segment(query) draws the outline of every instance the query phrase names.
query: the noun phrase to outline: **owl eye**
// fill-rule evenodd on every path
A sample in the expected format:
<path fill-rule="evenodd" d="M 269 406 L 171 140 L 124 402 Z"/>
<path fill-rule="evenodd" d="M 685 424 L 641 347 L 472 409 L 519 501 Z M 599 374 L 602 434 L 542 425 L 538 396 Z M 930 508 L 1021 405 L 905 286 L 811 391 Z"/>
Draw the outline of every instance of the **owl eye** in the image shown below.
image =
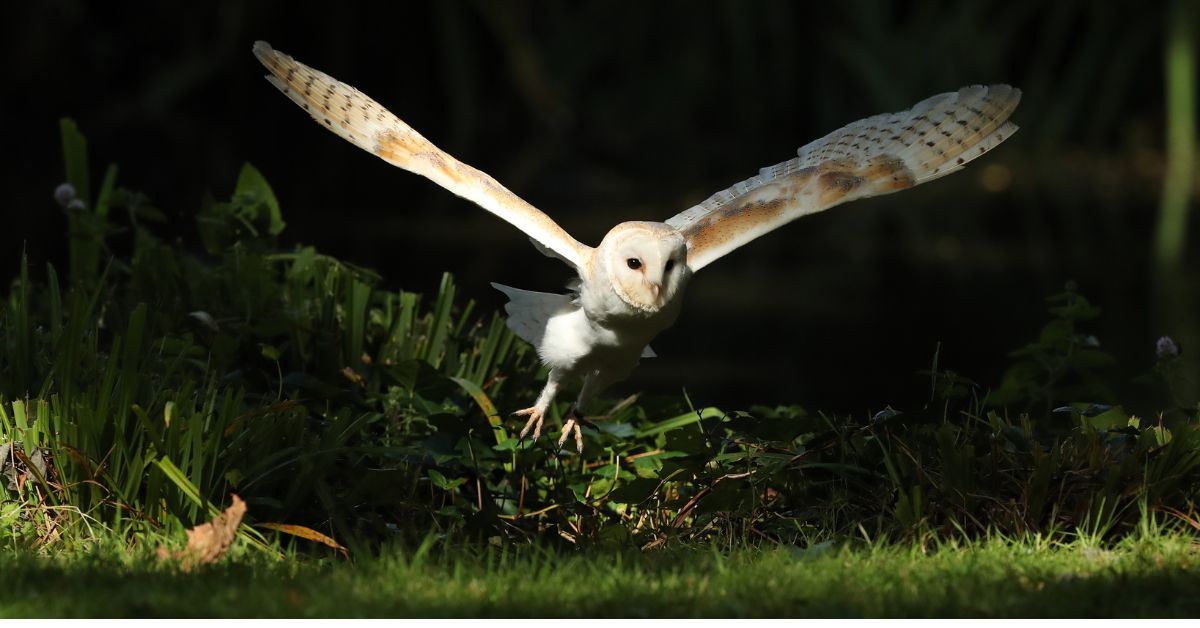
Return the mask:
<path fill-rule="evenodd" d="M 665 266 L 665 270 L 666 272 L 670 272 L 674 265 L 674 259 L 670 259 L 666 262 Z"/>
<path fill-rule="evenodd" d="M 642 264 L 640 260 L 636 258 L 628 258 L 627 261 L 627 266 L 631 269 L 636 270 L 640 268 Z"/>

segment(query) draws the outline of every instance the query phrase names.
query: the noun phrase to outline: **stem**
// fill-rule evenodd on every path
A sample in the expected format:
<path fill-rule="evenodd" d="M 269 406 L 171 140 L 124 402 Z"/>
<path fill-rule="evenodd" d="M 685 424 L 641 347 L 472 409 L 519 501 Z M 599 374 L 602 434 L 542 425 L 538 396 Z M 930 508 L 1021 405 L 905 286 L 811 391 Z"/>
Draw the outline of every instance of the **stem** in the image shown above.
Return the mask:
<path fill-rule="evenodd" d="M 1179 270 L 1187 240 L 1189 201 L 1195 183 L 1196 159 L 1196 53 L 1195 28 L 1197 13 L 1195 0 L 1175 0 L 1169 4 L 1165 52 L 1166 130 L 1166 171 L 1164 176 L 1161 207 L 1157 229 L 1155 253 L 1157 270 L 1160 274 Z"/>
<path fill-rule="evenodd" d="M 1195 314 L 1195 285 L 1185 267 L 1189 206 L 1196 182 L 1196 22 L 1200 15 L 1196 0 L 1173 0 L 1168 4 L 1164 58 L 1166 112 L 1166 162 L 1153 258 L 1153 277 L 1157 323 L 1163 331 L 1169 331 L 1185 348 L 1200 345 L 1200 330 Z M 1200 399 L 1200 390 L 1194 382 L 1200 381 L 1200 361 L 1193 352 L 1179 362 L 1179 382 L 1171 386 L 1173 397 L 1181 406 L 1194 408 Z"/>

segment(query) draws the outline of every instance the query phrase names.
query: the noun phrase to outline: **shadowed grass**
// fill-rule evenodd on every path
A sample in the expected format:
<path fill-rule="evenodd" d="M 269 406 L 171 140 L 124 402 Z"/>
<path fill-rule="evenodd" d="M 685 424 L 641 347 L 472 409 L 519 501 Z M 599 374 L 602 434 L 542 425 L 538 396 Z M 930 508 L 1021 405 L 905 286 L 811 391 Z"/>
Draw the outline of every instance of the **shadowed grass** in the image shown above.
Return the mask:
<path fill-rule="evenodd" d="M 644 554 L 595 550 L 566 554 L 525 549 L 404 551 L 394 548 L 355 564 L 271 562 L 245 555 L 235 562 L 188 575 L 149 559 L 99 555 L 74 561 L 8 554 L 0 557 L 7 584 L 0 593 L 0 616 L 538 616 L 542 617 L 739 616 L 916 616 L 920 617 L 1087 616 L 1195 616 L 1200 610 L 1194 591 L 1200 586 L 1200 555 L 1194 542 L 1185 536 L 1144 536 L 1107 548 L 1084 540 L 1054 545 L 1032 536 L 1018 541 L 995 539 L 964 545 L 953 544 L 928 549 L 890 544 L 821 546 L 810 549 L 736 550 L 731 553 L 679 551 Z"/>

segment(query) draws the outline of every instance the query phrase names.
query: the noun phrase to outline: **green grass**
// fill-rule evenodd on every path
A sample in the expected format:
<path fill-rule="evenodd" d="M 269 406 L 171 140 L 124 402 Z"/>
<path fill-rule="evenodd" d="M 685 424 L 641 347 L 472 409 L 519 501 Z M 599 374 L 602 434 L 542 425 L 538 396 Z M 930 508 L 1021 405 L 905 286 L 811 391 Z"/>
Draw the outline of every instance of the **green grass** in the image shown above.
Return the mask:
<path fill-rule="evenodd" d="M 529 548 L 467 547 L 408 552 L 393 548 L 374 559 L 318 564 L 247 557 L 188 575 L 149 558 L 132 559 L 121 551 L 85 559 L 67 560 L 12 553 L 0 556 L 5 585 L 0 590 L 0 616 L 134 616 L 315 617 L 338 616 L 552 617 L 731 616 L 760 617 L 1002 617 L 1027 616 L 1126 617 L 1188 617 L 1200 614 L 1200 550 L 1191 537 L 1149 534 L 1108 547 L 1084 540 L 1058 545 L 1031 536 L 1019 541 L 990 540 L 960 545 L 867 544 L 821 545 L 805 550 L 790 548 L 635 553 L 600 549 L 568 553 L 542 552 Z"/>

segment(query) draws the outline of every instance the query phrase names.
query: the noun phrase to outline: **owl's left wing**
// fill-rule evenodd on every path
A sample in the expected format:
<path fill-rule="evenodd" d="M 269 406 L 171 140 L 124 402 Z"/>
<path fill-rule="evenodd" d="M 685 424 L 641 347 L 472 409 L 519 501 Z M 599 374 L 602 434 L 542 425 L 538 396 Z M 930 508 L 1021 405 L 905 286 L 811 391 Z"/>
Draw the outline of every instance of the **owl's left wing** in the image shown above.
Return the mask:
<path fill-rule="evenodd" d="M 688 244 L 688 265 L 694 272 L 748 242 L 798 218 L 853 200 L 898 191 L 950 174 L 1002 142 L 1017 130 L 1017 126 L 1008 120 L 1020 100 L 1021 91 L 1008 85 L 970 86 L 957 91 L 935 95 L 902 112 L 876 115 L 850 124 L 800 148 L 796 158 L 760 170 L 758 175 L 727 188 L 666 221 L 684 235 Z"/>
<path fill-rule="evenodd" d="M 485 173 L 459 161 L 440 149 L 370 97 L 351 86 L 275 50 L 267 42 L 257 41 L 253 48 L 254 54 L 271 73 L 266 78 L 318 122 L 346 140 L 394 165 L 429 179 L 455 194 L 471 201 L 523 231 L 533 240 L 577 268 L 583 268 L 592 249 L 576 240 L 548 216 L 519 197 Z"/>

